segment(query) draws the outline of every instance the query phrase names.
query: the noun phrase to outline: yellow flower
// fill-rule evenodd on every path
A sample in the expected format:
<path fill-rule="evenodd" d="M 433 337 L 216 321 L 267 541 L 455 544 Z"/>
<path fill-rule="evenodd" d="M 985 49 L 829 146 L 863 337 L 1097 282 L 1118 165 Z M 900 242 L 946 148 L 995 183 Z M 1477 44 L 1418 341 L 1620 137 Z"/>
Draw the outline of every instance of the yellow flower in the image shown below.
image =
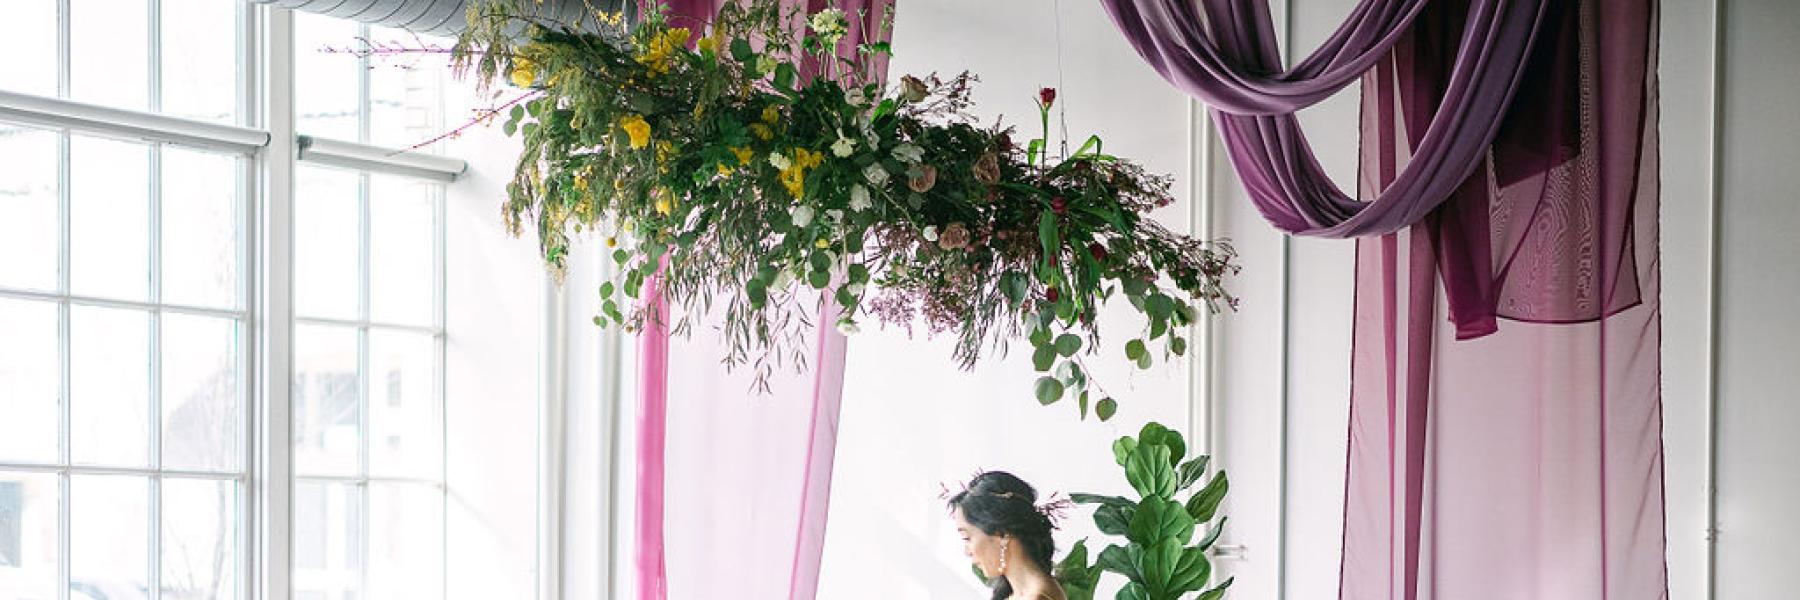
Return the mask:
<path fill-rule="evenodd" d="M 731 167 L 730 167 L 725 163 L 722 162 L 717 164 L 717 170 L 720 175 L 729 175 L 732 171 Z"/>
<path fill-rule="evenodd" d="M 513 57 L 512 66 L 509 76 L 512 83 L 517 87 L 529 87 L 535 82 L 537 75 L 537 65 L 530 59 L 522 55 Z"/>
<path fill-rule="evenodd" d="M 704 55 L 710 55 L 716 52 L 718 41 L 713 37 L 709 36 L 701 38 L 696 44 L 700 52 Z"/>
<path fill-rule="evenodd" d="M 611 248 L 617 246 L 617 241 L 616 237 L 610 236 L 606 238 L 606 243 L 607 247 Z"/>
<path fill-rule="evenodd" d="M 731 147 L 729 149 L 736 157 L 741 165 L 747 165 L 751 163 L 754 156 L 754 151 L 747 147 Z"/>
<path fill-rule="evenodd" d="M 761 116 L 762 121 L 769 125 L 774 125 L 778 120 L 780 115 L 778 107 L 771 104 L 763 109 Z"/>
<path fill-rule="evenodd" d="M 652 75 L 666 73 L 669 69 L 668 59 L 680 49 L 684 48 L 690 36 L 689 30 L 685 28 L 672 28 L 657 36 L 652 37 L 636 60 L 650 69 Z"/>
<path fill-rule="evenodd" d="M 673 152 L 673 145 L 669 141 L 663 140 L 656 141 L 656 153 L 655 157 L 658 164 L 666 163 L 668 158 Z"/>
<path fill-rule="evenodd" d="M 664 215 L 670 215 L 677 203 L 677 200 L 669 189 L 658 187 L 655 192 L 656 199 L 654 203 L 654 207 L 656 211 Z"/>
<path fill-rule="evenodd" d="M 830 243 L 828 239 L 820 238 L 815 243 L 815 247 L 818 249 L 826 249 L 830 247 Z"/>
<path fill-rule="evenodd" d="M 804 186 L 805 174 L 804 169 L 797 166 L 782 171 L 779 175 L 779 180 L 794 198 L 799 199 L 804 196 Z"/>
<path fill-rule="evenodd" d="M 643 117 L 638 115 L 630 115 L 620 120 L 620 127 L 629 135 L 629 144 L 632 149 L 642 149 L 650 143 L 651 127 Z"/>
<path fill-rule="evenodd" d="M 794 161 L 797 168 L 802 169 L 810 169 L 818 166 L 822 164 L 824 155 L 820 152 L 814 152 L 804 148 L 796 148 L 794 151 Z"/>
<path fill-rule="evenodd" d="M 752 133 L 759 139 L 763 141 L 769 141 L 773 136 L 773 132 L 768 126 L 761 123 L 752 123 L 749 127 Z"/>
<path fill-rule="evenodd" d="M 589 188 L 589 181 L 585 174 L 577 174 L 574 178 L 574 187 L 581 192 L 586 192 Z"/>

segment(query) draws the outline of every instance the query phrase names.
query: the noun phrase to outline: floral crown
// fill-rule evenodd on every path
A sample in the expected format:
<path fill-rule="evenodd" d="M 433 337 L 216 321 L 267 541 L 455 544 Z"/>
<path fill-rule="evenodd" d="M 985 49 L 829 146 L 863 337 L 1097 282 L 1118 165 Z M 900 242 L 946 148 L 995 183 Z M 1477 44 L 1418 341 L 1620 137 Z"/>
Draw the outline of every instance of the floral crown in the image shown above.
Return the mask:
<path fill-rule="evenodd" d="M 1072 500 L 1063 496 L 1061 492 L 1052 492 L 1044 502 L 1032 504 L 1031 508 L 1037 513 L 1043 516 L 1050 522 L 1052 529 L 1060 529 L 1061 524 L 1066 516 L 1066 512 L 1074 506 Z M 1026 501 L 1024 497 L 1014 492 L 978 492 L 971 489 L 967 483 L 960 483 L 961 492 L 967 496 L 983 496 L 1008 500 Z M 950 486 L 940 483 L 941 492 L 940 499 L 949 500 L 953 495 Z"/>

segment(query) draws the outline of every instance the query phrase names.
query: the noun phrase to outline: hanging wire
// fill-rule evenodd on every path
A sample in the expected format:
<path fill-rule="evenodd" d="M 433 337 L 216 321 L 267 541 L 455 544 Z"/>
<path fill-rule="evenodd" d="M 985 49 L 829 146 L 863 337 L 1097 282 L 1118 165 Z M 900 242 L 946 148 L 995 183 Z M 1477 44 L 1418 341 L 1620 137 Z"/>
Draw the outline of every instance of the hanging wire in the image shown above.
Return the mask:
<path fill-rule="evenodd" d="M 1060 0 L 1055 0 L 1054 6 L 1055 12 L 1055 41 L 1057 72 L 1057 81 L 1056 86 L 1060 102 L 1057 108 L 1060 126 L 1060 147 L 1061 159 L 1068 159 L 1068 131 L 1066 118 L 1068 102 L 1068 91 L 1064 86 L 1063 71 L 1064 73 L 1062 24 Z"/>

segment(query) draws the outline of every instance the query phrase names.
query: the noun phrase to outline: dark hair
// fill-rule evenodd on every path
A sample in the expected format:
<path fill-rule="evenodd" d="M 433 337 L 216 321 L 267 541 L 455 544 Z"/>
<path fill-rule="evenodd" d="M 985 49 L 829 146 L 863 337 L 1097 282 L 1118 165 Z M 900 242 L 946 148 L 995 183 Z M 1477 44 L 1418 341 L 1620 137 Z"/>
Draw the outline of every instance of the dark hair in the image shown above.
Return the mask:
<path fill-rule="evenodd" d="M 961 508 L 965 520 L 986 534 L 994 536 L 1011 536 L 1022 547 L 1024 556 L 1033 562 L 1047 574 L 1053 574 L 1052 564 L 1055 547 L 1052 531 L 1054 527 L 1050 519 L 1036 504 L 1036 492 L 1029 484 L 1008 472 L 988 471 L 976 475 L 964 490 L 951 497 L 947 503 L 952 509 Z M 1004 600 L 1012 595 L 1010 584 L 1003 576 L 993 580 L 993 600 Z"/>

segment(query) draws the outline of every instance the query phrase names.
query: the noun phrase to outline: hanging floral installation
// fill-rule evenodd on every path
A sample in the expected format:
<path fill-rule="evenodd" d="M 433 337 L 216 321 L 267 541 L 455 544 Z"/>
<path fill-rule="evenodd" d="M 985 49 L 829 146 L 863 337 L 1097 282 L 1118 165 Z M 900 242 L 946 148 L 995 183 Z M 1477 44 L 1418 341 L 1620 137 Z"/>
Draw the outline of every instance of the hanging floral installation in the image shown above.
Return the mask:
<path fill-rule="evenodd" d="M 849 60 L 835 53 L 853 17 L 874 28 L 887 28 L 890 14 L 785 14 L 777 0 L 728 1 L 703 35 L 673 25 L 655 7 L 633 23 L 619 15 L 601 15 L 583 30 L 538 18 L 516 0 L 477 2 L 453 51 L 458 71 L 473 70 L 484 85 L 504 81 L 524 90 L 503 116 L 505 133 L 522 137 L 524 145 L 502 214 L 515 235 L 534 226 L 547 266 L 560 272 L 577 234 L 603 236 L 620 274 L 600 286 L 602 326 L 636 327 L 654 317 L 640 302 L 653 280 L 673 310 L 671 331 L 681 335 L 709 313 L 719 316 L 728 367 L 749 365 L 761 379 L 783 364 L 802 365 L 816 296 L 838 304 L 837 329 L 852 335 L 868 320 L 910 328 L 921 317 L 932 333 L 955 335 L 954 358 L 965 368 L 1022 337 L 1032 344 L 1036 398 L 1045 405 L 1073 396 L 1083 418 L 1091 411 L 1106 420 L 1118 405 L 1090 380 L 1083 361 L 1102 339 L 1094 316 L 1104 301 L 1122 293 L 1144 318 L 1142 328 L 1123 343 L 1127 359 L 1147 369 L 1156 355 L 1177 356 L 1187 351 L 1183 325 L 1235 303 L 1221 281 L 1238 269 L 1228 244 L 1189 239 L 1154 222 L 1147 214 L 1172 202 L 1171 179 L 1104 152 L 1097 136 L 1065 156 L 1050 156 L 1048 118 L 1056 92 L 1045 88 L 1039 100 L 1044 135 L 1017 144 L 1010 128 L 977 125 L 968 112 L 973 75 L 905 77 L 892 90 L 869 75 L 871 63 L 890 52 L 886 42 L 861 45 Z M 802 83 L 802 70 L 816 67 L 820 75 Z"/>

